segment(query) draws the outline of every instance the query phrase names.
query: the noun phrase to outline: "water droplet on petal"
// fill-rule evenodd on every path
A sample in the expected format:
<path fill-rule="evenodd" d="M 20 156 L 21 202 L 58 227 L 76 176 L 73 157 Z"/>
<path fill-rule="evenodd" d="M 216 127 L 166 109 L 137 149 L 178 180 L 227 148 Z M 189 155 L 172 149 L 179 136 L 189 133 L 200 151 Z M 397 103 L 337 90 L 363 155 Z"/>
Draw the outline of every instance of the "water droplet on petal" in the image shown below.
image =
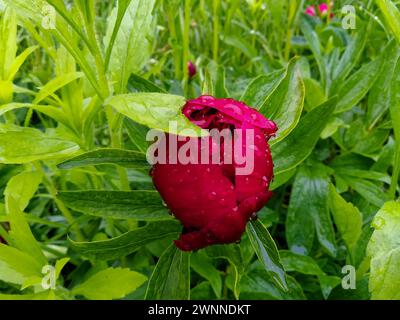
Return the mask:
<path fill-rule="evenodd" d="M 242 115 L 243 113 L 241 109 L 241 108 L 234 104 L 226 104 L 224 107 L 225 110 L 234 112 L 234 113 L 238 115 Z"/>
<path fill-rule="evenodd" d="M 216 192 L 212 191 L 212 192 L 208 194 L 208 198 L 211 200 L 214 200 L 217 196 Z"/>

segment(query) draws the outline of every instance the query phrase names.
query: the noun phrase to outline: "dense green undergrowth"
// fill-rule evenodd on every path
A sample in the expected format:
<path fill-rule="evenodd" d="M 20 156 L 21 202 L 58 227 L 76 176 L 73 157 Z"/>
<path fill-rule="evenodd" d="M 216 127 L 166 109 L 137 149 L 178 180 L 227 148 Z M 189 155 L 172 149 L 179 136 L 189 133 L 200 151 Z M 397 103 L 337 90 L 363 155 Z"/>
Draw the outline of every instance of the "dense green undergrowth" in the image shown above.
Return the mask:
<path fill-rule="evenodd" d="M 90 0 L 0 0 L 0 240 L 0 299 L 372 299 L 400 299 L 400 205 L 398 201 L 400 162 L 400 17 L 398 1 L 335 1 L 331 15 L 304 15 L 306 7 L 316 3 L 302 0 L 187 0 L 183 1 L 139 0 L 102 1 Z M 259 213 L 259 219 L 250 223 L 240 243 L 214 246 L 191 253 L 180 252 L 171 244 L 181 231 L 179 223 L 171 217 L 152 184 L 145 155 L 147 128 L 168 129 L 168 120 L 178 121 L 182 128 L 194 127 L 179 114 L 185 100 L 202 94 L 240 99 L 276 122 L 280 130 L 270 144 L 275 165 L 274 197 Z M 351 4 L 356 12 L 354 29 L 343 29 L 342 20 L 350 17 L 341 8 Z M 197 75 L 190 80 L 187 67 L 188 60 L 197 65 Z"/>

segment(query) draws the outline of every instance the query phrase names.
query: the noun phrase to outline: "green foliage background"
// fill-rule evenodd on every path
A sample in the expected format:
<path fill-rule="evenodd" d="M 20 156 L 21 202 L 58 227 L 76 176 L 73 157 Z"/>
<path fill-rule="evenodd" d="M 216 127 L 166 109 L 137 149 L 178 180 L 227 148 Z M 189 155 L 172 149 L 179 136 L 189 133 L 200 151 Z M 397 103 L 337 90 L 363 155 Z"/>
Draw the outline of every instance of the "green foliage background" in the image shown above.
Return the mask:
<path fill-rule="evenodd" d="M 183 1 L 139 0 L 102 1 L 97 0 L 0 0 L 0 240 L 0 299 L 373 299 L 400 299 L 400 203 L 395 201 L 399 194 L 400 152 L 400 14 L 398 0 L 336 1 L 329 14 L 312 17 L 303 14 L 306 7 L 317 2 L 301 0 L 187 0 Z M 190 254 L 179 251 L 171 244 L 182 228 L 171 216 L 152 185 L 146 160 L 146 133 L 149 128 L 168 130 L 168 120 L 178 120 L 179 129 L 194 128 L 179 112 L 185 100 L 201 94 L 240 99 L 276 122 L 280 131 L 270 143 L 275 165 L 274 198 L 259 212 L 259 219 L 248 224 L 246 233 L 239 244 L 213 246 Z M 350 16 L 341 9 L 350 4 L 355 8 L 355 29 L 343 29 L 342 21 Z M 187 65 L 189 59 L 197 65 L 198 75 L 189 80 Z"/>

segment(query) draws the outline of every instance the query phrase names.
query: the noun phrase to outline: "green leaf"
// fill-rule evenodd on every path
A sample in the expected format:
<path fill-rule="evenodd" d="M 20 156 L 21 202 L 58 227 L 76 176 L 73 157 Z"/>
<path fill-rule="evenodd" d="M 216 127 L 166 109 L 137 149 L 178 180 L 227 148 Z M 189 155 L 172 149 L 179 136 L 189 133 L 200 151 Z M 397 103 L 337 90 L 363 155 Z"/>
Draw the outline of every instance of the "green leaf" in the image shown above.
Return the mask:
<path fill-rule="evenodd" d="M 168 247 L 160 257 L 149 281 L 145 299 L 152 300 L 188 300 L 190 295 L 190 254 L 179 250 L 172 244 Z"/>
<path fill-rule="evenodd" d="M 138 0 L 131 0 L 126 10 L 120 23 L 119 28 L 115 37 L 115 42 L 111 44 L 112 48 L 109 65 L 109 69 L 113 81 L 116 82 L 116 92 L 120 93 L 124 92 L 131 73 L 136 73 L 140 71 L 149 58 L 151 47 L 149 41 L 152 36 L 151 29 L 153 22 L 153 17 L 152 13 L 155 2 L 155 0 L 142 1 Z M 106 46 L 109 46 L 117 19 L 117 12 L 115 9 L 108 18 L 108 26 L 104 42 Z"/>
<path fill-rule="evenodd" d="M 79 149 L 79 146 L 72 142 L 65 140 L 54 135 L 50 135 L 42 132 L 36 129 L 11 125 L 0 125 L 0 163 L 13 164 L 20 164 L 27 163 L 39 160 L 44 160 L 57 158 L 72 154 Z"/>
<path fill-rule="evenodd" d="M 287 69 L 283 69 L 281 70 L 277 70 L 265 75 L 261 75 L 255 78 L 250 82 L 245 91 L 241 97 L 240 100 L 245 102 L 247 105 L 252 107 L 256 109 L 260 109 L 266 102 L 266 101 L 275 90 L 285 77 L 287 73 Z"/>
<path fill-rule="evenodd" d="M 386 21 L 398 42 L 400 43 L 400 12 L 395 5 L 391 0 L 376 0 L 376 2 L 380 10 L 383 14 Z"/>
<path fill-rule="evenodd" d="M 186 101 L 183 97 L 174 95 L 158 93 L 130 93 L 132 94 L 117 95 L 110 98 L 106 101 L 106 104 L 111 106 L 124 115 L 134 121 L 153 129 L 158 129 L 162 131 L 177 134 L 186 129 L 190 130 L 192 133 L 187 136 L 199 136 L 204 131 L 190 122 L 182 113 L 181 109 L 184 105 Z M 170 127 L 170 122 L 173 121 L 177 123 L 177 128 L 175 129 Z"/>
<path fill-rule="evenodd" d="M 303 109 L 305 92 L 304 84 L 301 75 L 299 68 L 297 65 L 296 60 L 292 60 L 288 66 L 286 75 L 275 91 L 273 91 L 264 104 L 260 107 L 259 111 L 269 119 L 273 120 L 277 125 L 279 129 L 276 138 L 271 139 L 271 144 L 274 144 L 283 139 L 296 127 L 300 118 Z"/>
<path fill-rule="evenodd" d="M 334 94 L 336 92 L 335 88 L 343 83 L 346 78 L 354 68 L 358 62 L 360 57 L 363 52 L 369 32 L 369 27 L 365 26 L 362 26 L 359 31 L 356 35 L 354 39 L 350 40 L 350 43 L 348 43 L 344 52 L 340 60 L 334 67 L 332 74 L 333 82 L 331 90 Z"/>
<path fill-rule="evenodd" d="M 26 48 L 23 52 L 16 57 L 11 66 L 9 72 L 7 81 L 12 81 L 18 71 L 29 55 L 35 51 L 38 47 L 39 46 L 33 46 Z"/>
<path fill-rule="evenodd" d="M 204 278 L 208 280 L 217 298 L 221 298 L 222 284 L 221 275 L 219 270 L 214 267 L 210 258 L 201 251 L 199 251 L 192 254 L 190 260 L 191 264 L 191 268 L 197 273 Z"/>
<path fill-rule="evenodd" d="M 40 263 L 37 261 L 30 255 L 10 246 L 6 245 L 0 243 L 0 279 L 6 282 L 8 282 L 22 285 L 26 279 L 33 277 L 42 277 L 41 271 L 42 267 Z"/>
<path fill-rule="evenodd" d="M 318 278 L 320 282 L 321 290 L 324 298 L 327 299 L 334 288 L 338 286 L 341 282 L 342 279 L 340 277 L 324 275 L 320 275 Z"/>
<path fill-rule="evenodd" d="M 25 300 L 23 301 L 30 300 L 41 300 L 39 301 L 48 300 L 56 300 L 56 297 L 53 290 L 48 290 L 40 292 L 31 294 L 24 294 L 20 295 L 16 294 L 0 294 L 0 300 Z"/>
<path fill-rule="evenodd" d="M 47 263 L 47 260 L 44 255 L 38 243 L 32 233 L 29 226 L 24 214 L 19 207 L 24 205 L 23 201 L 25 200 L 26 194 L 20 198 L 18 202 L 9 194 L 6 199 L 7 203 L 7 208 L 9 219 L 10 227 L 11 229 L 9 233 L 12 239 L 13 245 L 17 248 L 26 253 L 30 255 L 43 265 Z M 29 184 L 29 179 L 24 182 Z M 34 183 L 33 178 L 31 183 Z"/>
<path fill-rule="evenodd" d="M 145 154 L 146 154 L 147 150 L 149 146 L 149 142 L 146 141 L 146 135 L 149 129 L 145 126 L 133 121 L 129 118 L 125 118 L 124 121 L 125 126 L 127 130 L 127 132 L 130 138 L 134 144 L 137 150 Z"/>
<path fill-rule="evenodd" d="M 388 198 L 384 191 L 382 187 L 378 186 L 376 183 L 355 177 L 345 176 L 340 176 L 345 180 L 348 185 L 362 196 L 366 200 L 377 207 L 381 207 Z"/>
<path fill-rule="evenodd" d="M 350 249 L 355 245 L 361 234 L 362 230 L 362 215 L 358 209 L 351 203 L 344 200 L 336 190 L 334 186 L 330 183 L 329 192 L 329 202 L 331 211 L 336 225 L 347 247 Z"/>
<path fill-rule="evenodd" d="M 243 259 L 241 251 L 239 246 L 235 244 L 229 245 L 214 245 L 206 248 L 205 250 L 207 254 L 210 258 L 222 258 L 228 260 L 233 268 L 234 272 L 234 279 L 233 292 L 236 299 L 239 299 L 239 293 L 240 295 L 239 287 L 239 283 L 241 278 L 245 272 Z"/>
<path fill-rule="evenodd" d="M 150 190 L 136 190 L 134 191 L 81 191 L 61 192 L 59 196 L 66 206 L 70 208 L 85 214 L 106 218 L 123 219 L 152 220 L 167 220 L 172 218 L 168 213 L 168 209 L 162 204 L 162 200 L 158 192 Z"/>
<path fill-rule="evenodd" d="M 381 56 L 368 63 L 363 65 L 360 69 L 351 76 L 339 87 L 338 92 L 339 101 L 336 107 L 335 113 L 341 113 L 347 111 L 357 105 L 365 96 L 374 84 L 378 77 L 384 61 L 383 56 Z"/>
<path fill-rule="evenodd" d="M 285 271 L 281 263 L 278 250 L 274 241 L 268 231 L 262 223 L 258 220 L 252 221 L 247 225 L 247 233 L 258 258 L 272 278 L 277 284 L 280 287 L 284 290 L 288 290 L 288 289 L 285 277 Z"/>
<path fill-rule="evenodd" d="M 180 224 L 175 221 L 166 221 L 161 223 L 150 223 L 143 227 L 130 231 L 119 236 L 108 240 L 95 241 L 91 242 L 75 242 L 70 239 L 70 244 L 71 248 L 83 256 L 90 259 L 97 260 L 113 260 L 127 255 L 139 249 L 145 245 L 154 241 L 170 237 L 177 236 L 181 230 Z"/>
<path fill-rule="evenodd" d="M 27 103 L 8 103 L 10 104 L 1 105 L 0 108 L 0 116 L 10 111 L 22 108 L 29 108 L 44 114 L 63 124 L 68 127 L 70 127 L 70 123 L 68 119 L 62 110 L 52 106 L 38 105 L 31 104 Z"/>
<path fill-rule="evenodd" d="M 287 275 L 287 282 L 289 289 L 287 292 L 283 291 L 276 286 L 274 281 L 270 277 L 261 264 L 257 261 L 246 268 L 246 274 L 242 278 L 240 282 L 240 299 L 273 300 L 299 300 L 306 299 L 300 285 L 293 277 Z"/>
<path fill-rule="evenodd" d="M 400 107 L 399 109 L 400 103 L 400 61 L 398 61 L 394 74 L 392 81 L 391 88 L 390 116 L 392 121 L 392 125 L 394 132 L 395 141 L 394 162 L 392 177 L 391 183 L 389 191 L 389 197 L 394 200 L 396 191 L 398 184 L 400 173 Z"/>
<path fill-rule="evenodd" d="M 257 57 L 257 52 L 251 44 L 246 41 L 244 37 L 240 37 L 235 35 L 228 35 L 223 38 L 223 39 L 226 44 L 233 47 L 238 50 L 242 52 L 244 55 L 250 59 L 253 59 Z"/>
<path fill-rule="evenodd" d="M 40 90 L 37 94 L 33 102 L 33 104 L 38 104 L 43 100 L 54 93 L 56 91 L 73 81 L 79 78 L 83 77 L 84 74 L 81 72 L 72 72 L 67 74 L 66 74 L 56 77 L 58 78 L 53 79 L 47 83 Z"/>
<path fill-rule="evenodd" d="M 271 150 L 275 165 L 274 172 L 276 175 L 283 172 L 290 170 L 303 162 L 311 153 L 314 148 L 334 109 L 336 102 L 336 98 L 332 98 L 320 106 L 307 113 L 300 121 L 296 128 L 291 132 L 287 138 L 271 146 Z"/>
<path fill-rule="evenodd" d="M 38 172 L 29 171 L 25 171 L 13 177 L 8 181 L 7 186 L 4 192 L 6 204 L 7 207 L 8 200 L 12 197 L 15 201 L 21 211 L 25 210 L 25 209 L 38 188 L 42 180 L 42 174 Z"/>
<path fill-rule="evenodd" d="M 306 16 L 302 16 L 300 25 L 302 33 L 303 33 L 306 40 L 310 48 L 317 63 L 320 74 L 322 86 L 325 87 L 327 80 L 327 73 L 326 64 L 322 55 L 321 49 L 321 45 L 319 40 L 318 35 L 311 24 L 309 20 L 310 18 Z"/>
<path fill-rule="evenodd" d="M 367 252 L 371 259 L 371 264 L 369 285 L 369 289 L 372 295 L 371 299 L 383 299 L 387 300 L 392 299 L 396 300 L 400 299 L 400 275 L 398 271 L 400 270 L 400 234 L 398 231 L 400 227 L 400 203 L 392 201 L 384 204 L 374 218 L 372 225 L 375 229 L 368 245 Z"/>
<path fill-rule="evenodd" d="M 82 295 L 89 299 L 96 300 L 103 300 L 120 299 L 126 296 L 127 294 L 132 292 L 142 285 L 147 279 L 147 277 L 139 273 L 126 268 L 108 268 L 98 272 L 82 283 L 72 289 L 72 294 L 77 295 Z"/>
<path fill-rule="evenodd" d="M 329 213 L 328 201 L 329 183 L 329 177 L 325 168 L 322 164 L 316 163 L 301 166 L 298 172 L 292 189 L 286 223 L 286 237 L 291 251 L 302 254 L 306 254 L 310 253 L 313 243 L 315 230 L 319 241 L 322 246 L 331 256 L 336 257 L 336 252 L 335 235 L 331 219 Z"/>
<path fill-rule="evenodd" d="M 113 164 L 129 168 L 149 168 L 149 164 L 146 159 L 146 156 L 141 152 L 119 149 L 106 148 L 102 148 L 97 150 L 91 151 L 85 153 L 67 160 L 59 164 L 58 167 L 61 169 L 68 169 L 78 167 L 94 165 L 107 164 Z"/>
<path fill-rule="evenodd" d="M 153 92 L 166 93 L 166 91 L 147 79 L 143 78 L 136 74 L 132 73 L 129 79 L 128 86 L 130 92 L 134 90 L 131 89 L 134 89 L 139 92 Z"/>
<path fill-rule="evenodd" d="M 281 261 L 283 265 L 286 272 L 290 272 L 294 271 L 299 272 L 303 274 L 310 275 L 324 275 L 325 273 L 319 266 L 316 261 L 312 258 L 308 256 L 297 254 L 293 252 L 286 250 L 279 250 Z"/>
<path fill-rule="evenodd" d="M 320 105 L 326 101 L 327 99 L 324 90 L 321 86 L 319 82 L 311 78 L 305 78 L 304 80 L 303 78 L 306 96 L 305 94 L 305 108 L 308 112 L 309 111 Z"/>
<path fill-rule="evenodd" d="M 380 120 L 384 114 L 389 109 L 391 101 L 390 97 L 391 95 L 391 85 L 396 65 L 399 59 L 400 53 L 399 48 L 395 42 L 392 42 L 385 51 L 386 55 L 385 60 L 377 80 L 371 89 L 368 99 L 368 104 L 367 115 L 366 119 L 369 129 L 373 127 Z"/>

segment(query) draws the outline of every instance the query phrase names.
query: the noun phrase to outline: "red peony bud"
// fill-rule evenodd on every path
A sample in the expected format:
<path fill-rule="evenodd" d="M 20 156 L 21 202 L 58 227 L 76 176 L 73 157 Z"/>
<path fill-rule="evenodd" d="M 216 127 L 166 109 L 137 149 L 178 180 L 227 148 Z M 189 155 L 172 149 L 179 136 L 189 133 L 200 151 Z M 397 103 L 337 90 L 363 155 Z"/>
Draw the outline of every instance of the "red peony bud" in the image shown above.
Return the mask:
<path fill-rule="evenodd" d="M 176 163 L 168 162 L 164 164 L 157 163 L 153 166 L 152 173 L 154 185 L 175 217 L 180 220 L 184 227 L 183 231 L 179 239 L 175 241 L 176 246 L 182 250 L 187 251 L 199 249 L 214 244 L 231 243 L 240 240 L 249 219 L 266 204 L 272 194 L 268 189 L 273 175 L 273 164 L 268 143 L 269 138 L 274 135 L 277 129 L 275 123 L 267 119 L 257 111 L 240 102 L 230 99 L 217 99 L 211 96 L 202 96 L 196 99 L 188 101 L 183 108 L 182 112 L 191 122 L 204 129 L 218 129 L 242 134 L 247 137 L 254 136 L 251 144 L 245 139 L 236 144 L 235 135 L 226 145 L 221 142 L 222 147 L 217 149 L 212 136 L 197 138 L 192 138 L 197 144 L 204 154 L 205 150 L 201 148 L 203 142 L 209 142 L 209 160 L 219 152 L 221 162 L 199 163 L 182 164 L 179 158 Z M 253 158 L 252 171 L 247 174 L 238 174 L 238 169 L 243 168 L 244 164 L 236 159 L 236 154 L 246 149 L 253 152 Z M 185 141 L 178 141 L 177 146 L 178 151 L 190 139 L 186 137 Z M 226 161 L 225 155 L 230 155 L 233 162 Z"/>
<path fill-rule="evenodd" d="M 194 65 L 192 61 L 188 61 L 187 65 L 188 71 L 188 75 L 190 80 L 191 79 L 197 74 L 197 70 L 195 65 Z"/>
<path fill-rule="evenodd" d="M 306 14 L 313 17 L 316 16 L 316 11 L 314 6 L 312 4 L 311 6 L 307 7 L 305 11 L 305 15 Z"/>

